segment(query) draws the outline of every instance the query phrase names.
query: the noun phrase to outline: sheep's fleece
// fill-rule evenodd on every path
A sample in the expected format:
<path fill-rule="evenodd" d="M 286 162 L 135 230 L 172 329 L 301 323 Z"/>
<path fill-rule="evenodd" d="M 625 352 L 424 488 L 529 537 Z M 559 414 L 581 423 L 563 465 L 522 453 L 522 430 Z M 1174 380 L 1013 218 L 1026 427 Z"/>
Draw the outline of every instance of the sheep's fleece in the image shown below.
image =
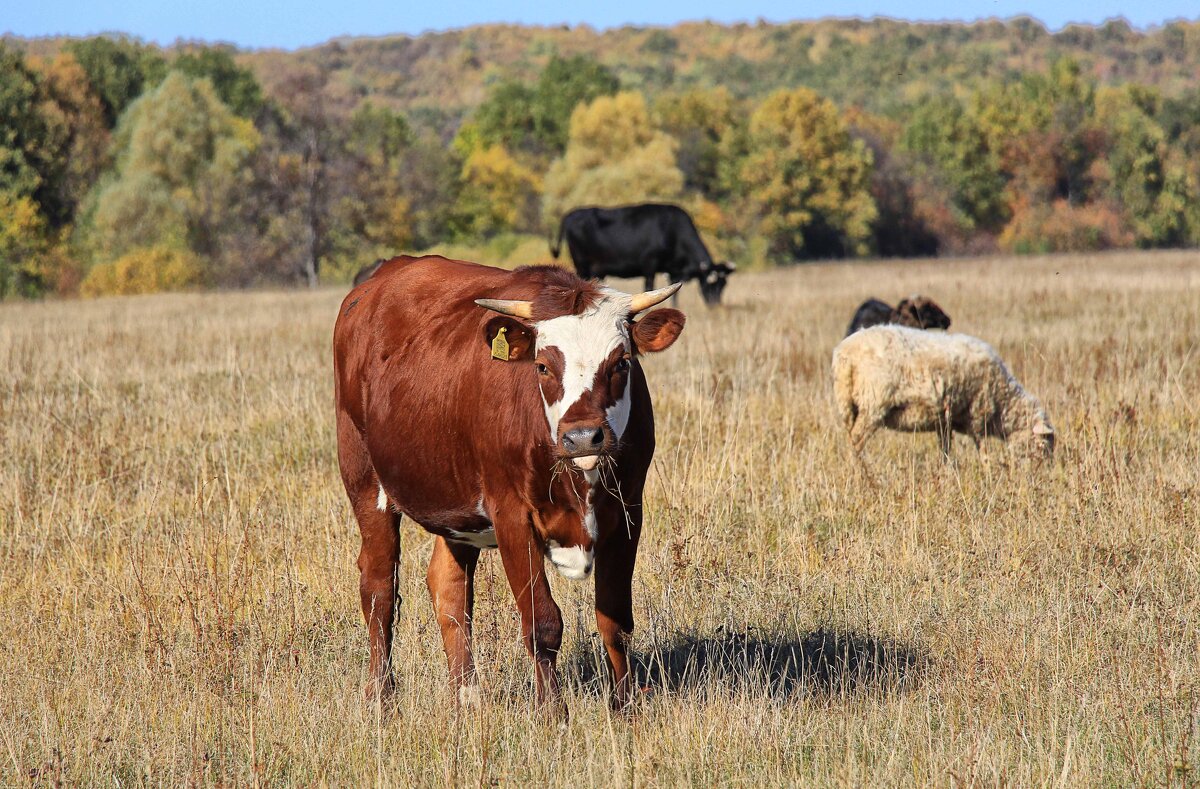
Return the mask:
<path fill-rule="evenodd" d="M 907 432 L 934 431 L 940 435 L 943 452 L 950 453 L 951 430 L 968 435 L 978 444 L 988 434 L 1004 439 L 1034 455 L 1048 456 L 1053 450 L 1054 431 L 1041 404 L 1014 379 L 996 352 L 986 342 L 967 335 L 926 331 L 894 325 L 874 327 L 851 334 L 836 347 L 832 356 L 836 406 L 857 452 L 880 426 Z"/>

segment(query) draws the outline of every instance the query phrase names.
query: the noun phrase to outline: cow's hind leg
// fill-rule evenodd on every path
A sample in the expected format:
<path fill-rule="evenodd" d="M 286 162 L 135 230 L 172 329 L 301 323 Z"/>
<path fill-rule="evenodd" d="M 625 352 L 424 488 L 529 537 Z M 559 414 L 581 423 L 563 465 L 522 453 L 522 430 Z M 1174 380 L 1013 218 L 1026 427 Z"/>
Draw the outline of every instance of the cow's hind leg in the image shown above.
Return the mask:
<path fill-rule="evenodd" d="M 449 542 L 440 536 L 435 539 L 433 552 L 428 569 L 427 582 L 441 634 L 448 664 L 451 687 L 459 703 L 474 703 L 478 698 L 471 642 L 471 620 L 473 608 L 474 577 L 479 555 L 479 548 Z"/>
<path fill-rule="evenodd" d="M 399 526 L 400 516 L 392 511 L 372 468 L 360 435 L 345 415 L 339 415 L 338 426 L 339 463 L 344 483 L 360 530 L 361 546 L 358 561 L 360 573 L 360 600 L 368 631 L 370 653 L 369 674 L 366 690 L 368 699 L 389 697 L 394 688 L 390 665 L 394 617 L 399 601 L 397 593 L 397 576 L 400 553 Z"/>

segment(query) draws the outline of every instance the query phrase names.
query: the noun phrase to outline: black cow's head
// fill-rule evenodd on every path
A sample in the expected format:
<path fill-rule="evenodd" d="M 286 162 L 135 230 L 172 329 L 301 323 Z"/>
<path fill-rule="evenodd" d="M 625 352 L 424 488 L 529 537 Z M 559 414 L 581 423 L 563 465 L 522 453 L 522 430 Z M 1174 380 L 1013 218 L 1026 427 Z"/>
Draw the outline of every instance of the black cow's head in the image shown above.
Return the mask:
<path fill-rule="evenodd" d="M 728 276 L 737 269 L 733 262 L 723 262 L 715 263 L 710 267 L 701 271 L 699 279 L 701 294 L 707 306 L 716 306 L 720 304 L 722 294 L 727 284 Z"/>

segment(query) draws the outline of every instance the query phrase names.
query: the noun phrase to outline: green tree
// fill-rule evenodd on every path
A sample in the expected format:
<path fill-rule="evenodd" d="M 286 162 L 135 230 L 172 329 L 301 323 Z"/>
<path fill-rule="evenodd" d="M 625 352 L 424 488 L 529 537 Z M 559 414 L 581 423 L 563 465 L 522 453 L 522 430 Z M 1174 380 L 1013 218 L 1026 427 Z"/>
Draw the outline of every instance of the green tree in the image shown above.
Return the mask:
<path fill-rule="evenodd" d="M 834 104 L 809 89 L 776 91 L 752 113 L 746 139 L 747 151 L 738 168 L 742 191 L 770 244 L 772 254 L 780 258 L 807 258 L 862 254 L 869 252 L 872 224 L 878 212 L 870 193 L 872 155 L 861 140 L 854 139 Z"/>
<path fill-rule="evenodd" d="M 720 167 L 722 152 L 722 141 L 742 125 L 742 113 L 729 90 L 722 86 L 711 90 L 694 89 L 684 93 L 663 95 L 654 105 L 654 113 L 658 126 L 678 141 L 677 163 L 685 178 L 685 188 L 710 198 L 721 197 Z"/>
<path fill-rule="evenodd" d="M 991 139 L 957 99 L 947 96 L 939 96 L 925 100 L 912 110 L 911 119 L 901 139 L 901 149 L 910 156 L 918 175 L 945 186 L 956 212 L 968 230 L 981 229 L 994 232 L 999 230 L 1008 219 L 1009 212 L 1004 193 L 1006 183 L 998 153 L 991 146 Z"/>
<path fill-rule="evenodd" d="M 502 145 L 511 150 L 537 155 L 560 154 L 566 147 L 572 113 L 577 106 L 617 92 L 620 86 L 619 79 L 606 67 L 583 54 L 565 58 L 554 54 L 532 87 L 511 80 L 499 83 L 477 109 L 473 118 L 485 143 Z"/>
<path fill-rule="evenodd" d="M 193 252 L 212 266 L 222 254 L 222 238 L 234 228 L 238 201 L 244 193 L 245 166 L 261 137 L 249 122 L 234 115 L 219 99 L 207 79 L 193 80 L 176 71 L 168 75 L 161 85 L 135 102 L 123 116 L 115 136 L 117 159 L 114 177 L 98 190 L 88 238 L 98 263 L 120 258 L 141 247 Z"/>
<path fill-rule="evenodd" d="M 413 132 L 405 117 L 387 108 L 364 101 L 351 115 L 344 144 L 345 154 L 349 159 L 347 170 L 352 181 L 347 188 L 347 197 L 341 201 L 343 232 L 352 237 L 346 239 L 347 251 L 353 250 L 356 264 L 361 265 L 360 243 L 365 240 L 379 257 L 394 254 L 408 245 L 412 238 L 411 202 L 406 192 L 405 166 L 414 141 Z"/>
<path fill-rule="evenodd" d="M 610 97 L 602 97 L 576 109 L 571 118 L 569 140 L 564 156 L 553 163 L 546 176 L 543 200 L 543 218 L 553 226 L 564 213 L 576 207 L 592 204 L 610 205 L 658 200 L 675 200 L 680 196 L 683 185 L 683 175 L 675 163 L 676 142 L 668 135 L 653 126 L 643 95 L 633 92 L 623 92 Z"/>
<path fill-rule="evenodd" d="M 1097 119 L 1108 135 L 1109 145 L 1106 161 L 1105 179 L 1109 199 L 1124 208 L 1132 223 L 1137 245 L 1145 247 L 1177 246 L 1187 243 L 1189 233 L 1188 210 L 1198 196 L 1193 185 L 1190 189 L 1182 155 L 1169 148 L 1166 133 L 1150 114 L 1156 102 L 1144 90 L 1134 86 L 1102 89 L 1097 99 Z"/>
<path fill-rule="evenodd" d="M 525 152 L 537 151 L 541 146 L 536 134 L 534 102 L 534 89 L 521 82 L 506 79 L 492 88 L 482 103 L 477 107 L 473 116 L 474 125 L 480 137 L 488 143 L 503 144 Z"/>
<path fill-rule="evenodd" d="M 208 78 L 220 98 L 235 114 L 252 119 L 261 111 L 264 101 L 261 88 L 252 71 L 236 64 L 231 47 L 217 47 L 201 47 L 187 50 L 178 55 L 170 65 L 170 69 L 181 72 L 194 79 Z"/>
<path fill-rule="evenodd" d="M 83 69 L 95 92 L 102 102 L 108 127 L 113 129 L 124 110 L 148 88 L 158 83 L 166 73 L 166 61 L 157 50 L 131 39 L 102 36 L 70 42 L 66 47 Z"/>
<path fill-rule="evenodd" d="M 39 198 L 48 188 L 46 173 L 55 165 L 53 153 L 44 147 L 48 134 L 47 124 L 40 110 L 41 93 L 38 76 L 18 53 L 0 44 L 0 191 L 17 197 L 26 196 L 32 197 L 40 204 Z"/>
<path fill-rule="evenodd" d="M 566 58 L 555 55 L 550 60 L 538 79 L 533 96 L 535 136 L 552 150 L 558 152 L 563 151 L 567 145 L 572 115 L 577 106 L 591 102 L 599 97 L 615 95 L 620 87 L 619 80 L 607 67 L 586 56 L 577 55 Z"/>
<path fill-rule="evenodd" d="M 879 213 L 873 225 L 873 249 L 880 257 L 908 257 L 936 255 L 941 244 L 930 215 L 922 201 L 908 162 L 896 148 L 896 140 L 901 132 L 898 122 L 852 108 L 845 113 L 852 135 L 863 142 L 872 155 L 871 193 Z"/>

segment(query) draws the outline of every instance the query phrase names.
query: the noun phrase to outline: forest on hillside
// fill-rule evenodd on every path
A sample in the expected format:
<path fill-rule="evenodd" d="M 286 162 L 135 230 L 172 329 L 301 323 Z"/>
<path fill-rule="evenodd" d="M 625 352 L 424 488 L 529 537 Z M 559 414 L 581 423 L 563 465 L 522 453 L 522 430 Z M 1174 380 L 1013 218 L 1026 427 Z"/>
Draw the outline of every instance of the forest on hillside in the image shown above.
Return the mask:
<path fill-rule="evenodd" d="M 1119 21 L 1050 33 L 1034 20 L 1016 19 L 973 24 L 913 24 L 884 20 L 722 26 L 710 23 L 610 30 L 486 26 L 426 35 L 342 40 L 295 52 L 251 51 L 184 41 L 165 49 L 127 38 L 0 40 L 0 298 L 146 292 L 169 289 L 344 281 L 362 264 L 399 252 L 431 249 L 476 250 L 481 258 L 533 262 L 547 257 L 546 239 L 572 206 L 662 200 L 686 206 L 717 255 L 751 267 L 848 256 L 922 256 L 1007 251 L 1015 253 L 1200 246 L 1200 23 L 1177 22 L 1142 33 Z"/>

